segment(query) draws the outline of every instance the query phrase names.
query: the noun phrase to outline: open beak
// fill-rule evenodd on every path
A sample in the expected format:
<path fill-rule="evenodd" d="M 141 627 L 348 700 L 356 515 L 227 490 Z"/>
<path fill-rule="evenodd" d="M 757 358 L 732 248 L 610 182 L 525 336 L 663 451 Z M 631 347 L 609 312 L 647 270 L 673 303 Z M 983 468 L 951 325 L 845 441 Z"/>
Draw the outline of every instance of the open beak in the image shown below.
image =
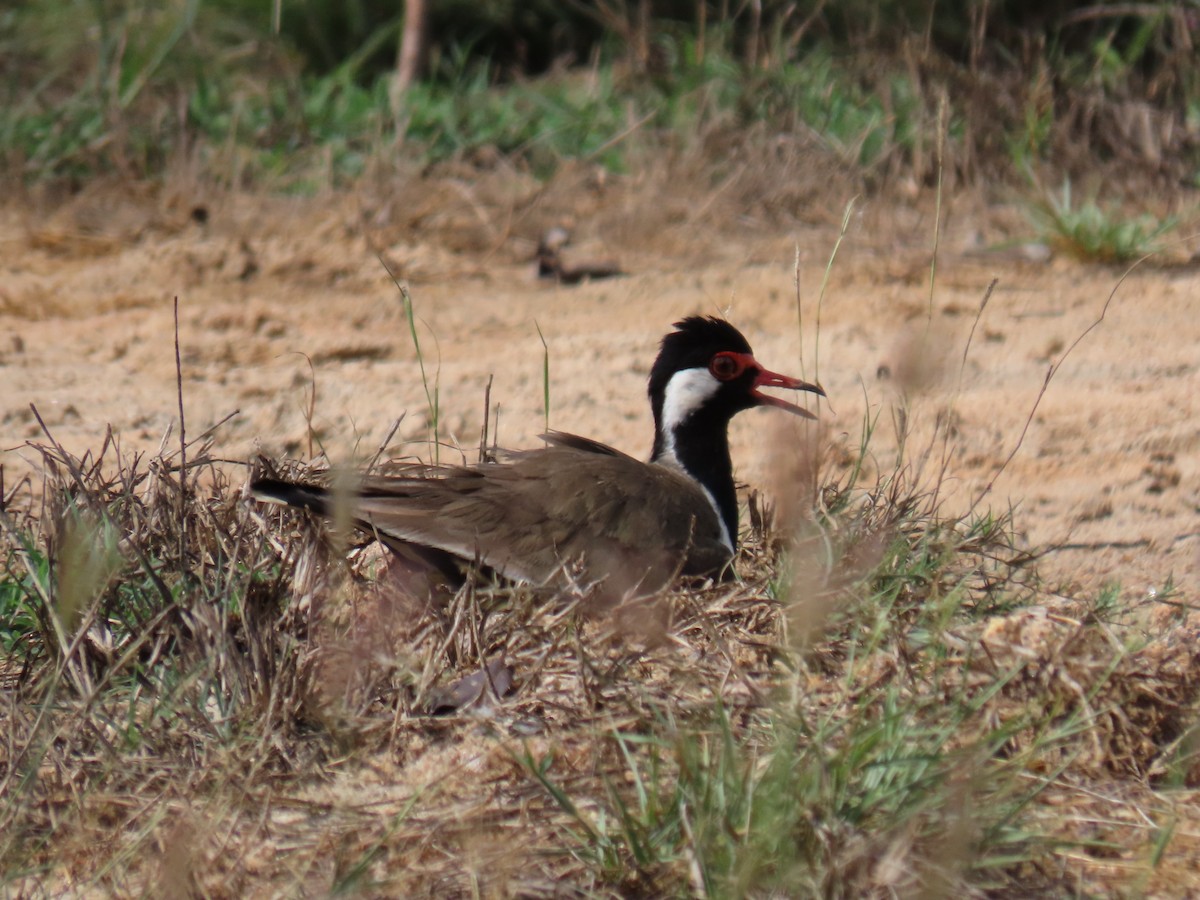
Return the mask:
<path fill-rule="evenodd" d="M 762 387 L 775 387 L 812 392 L 824 397 L 826 393 L 819 384 L 809 383 L 760 368 L 750 393 L 758 405 L 774 406 L 809 419 L 816 419 L 817 416 L 800 406 L 779 398 L 760 393 L 758 389 Z"/>

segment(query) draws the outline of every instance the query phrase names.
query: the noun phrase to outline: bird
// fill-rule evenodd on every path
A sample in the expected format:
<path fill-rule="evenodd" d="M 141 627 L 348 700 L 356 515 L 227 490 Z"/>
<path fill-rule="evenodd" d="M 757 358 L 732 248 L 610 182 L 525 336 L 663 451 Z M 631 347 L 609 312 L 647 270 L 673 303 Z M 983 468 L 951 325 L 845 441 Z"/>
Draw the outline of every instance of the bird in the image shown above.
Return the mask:
<path fill-rule="evenodd" d="M 471 465 L 416 466 L 395 474 L 363 476 L 349 491 L 269 477 L 253 478 L 249 492 L 257 500 L 305 509 L 340 520 L 345 516 L 410 564 L 424 566 L 460 583 L 472 565 L 512 582 L 596 590 L 614 601 L 658 593 L 679 575 L 714 575 L 728 570 L 738 539 L 738 508 L 727 429 L 735 414 L 756 407 L 774 407 L 811 420 L 817 417 L 802 406 L 761 392 L 762 387 L 826 394 L 820 385 L 772 372 L 758 363 L 745 336 L 729 322 L 715 317 L 690 316 L 678 321 L 662 340 L 647 383 L 654 424 L 654 441 L 648 463 L 592 439 L 555 430 L 542 435 L 545 447 L 508 452 L 502 460 Z"/>

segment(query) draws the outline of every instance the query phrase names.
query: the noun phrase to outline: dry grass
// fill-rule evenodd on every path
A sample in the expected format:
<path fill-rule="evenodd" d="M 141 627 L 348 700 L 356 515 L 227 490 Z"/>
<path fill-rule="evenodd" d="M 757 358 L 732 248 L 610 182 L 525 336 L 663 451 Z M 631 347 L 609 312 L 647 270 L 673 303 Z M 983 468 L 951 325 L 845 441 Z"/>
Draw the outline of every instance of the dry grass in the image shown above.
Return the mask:
<path fill-rule="evenodd" d="M 317 522 L 245 501 L 242 471 L 214 460 L 204 440 L 188 448 L 187 484 L 180 486 L 177 452 L 130 459 L 110 437 L 96 454 L 74 459 L 49 437 L 39 445 L 45 479 L 11 486 L 3 497 L 4 744 L 0 754 L 0 853 L 7 889 L 18 894 L 81 892 L 263 896 L 352 892 L 439 896 L 886 895 L 1143 890 L 1154 881 L 1183 812 L 1162 788 L 1193 788 L 1197 618 L 1160 595 L 1153 615 L 1116 607 L 1113 597 L 1070 599 L 1047 592 L 1005 518 L 944 516 L 937 477 L 905 464 L 865 477 L 869 424 L 860 456 L 836 461 L 815 450 L 791 461 L 777 512 L 753 496 L 737 581 L 684 583 L 664 597 L 593 615 L 587 599 L 473 583 L 442 604 L 417 603 L 399 589 L 394 566 L 367 545 L 346 552 Z"/>

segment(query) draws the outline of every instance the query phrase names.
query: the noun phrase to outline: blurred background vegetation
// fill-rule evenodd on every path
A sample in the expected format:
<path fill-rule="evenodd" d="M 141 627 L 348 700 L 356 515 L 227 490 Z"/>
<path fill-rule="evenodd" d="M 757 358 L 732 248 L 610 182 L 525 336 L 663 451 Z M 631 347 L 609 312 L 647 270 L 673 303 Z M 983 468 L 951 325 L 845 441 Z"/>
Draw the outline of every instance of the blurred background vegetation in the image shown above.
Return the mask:
<path fill-rule="evenodd" d="M 1102 167 L 1190 187 L 1200 186 L 1200 0 L 1138 3 L 1079 2 L 1075 0 L 665 0 L 429 0 L 428 65 L 407 90 L 396 90 L 396 66 L 406 9 L 402 0 L 20 0 L 0 10 L 0 155 L 8 180 L 74 184 L 101 173 L 156 179 L 183 160 L 217 182 L 301 190 L 315 183 L 347 184 L 374 166 L 454 161 L 485 167 L 500 159 L 543 177 L 568 159 L 587 159 L 617 172 L 630 166 L 630 152 L 665 151 L 691 140 L 727 142 L 752 133 L 765 140 L 813 139 L 864 173 L 869 188 L 902 178 L 928 184 L 945 165 L 961 181 L 1061 178 Z"/>

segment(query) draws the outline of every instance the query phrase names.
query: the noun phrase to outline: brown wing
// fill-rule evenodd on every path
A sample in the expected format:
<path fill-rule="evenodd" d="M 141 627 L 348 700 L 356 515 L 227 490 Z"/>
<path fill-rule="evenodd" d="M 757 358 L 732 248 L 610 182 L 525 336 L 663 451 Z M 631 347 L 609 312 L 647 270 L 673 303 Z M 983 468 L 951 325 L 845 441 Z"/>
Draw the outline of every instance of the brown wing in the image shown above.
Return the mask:
<path fill-rule="evenodd" d="M 429 557 L 445 570 L 447 561 L 426 548 L 482 564 L 511 579 L 540 584 L 574 577 L 586 585 L 605 580 L 607 593 L 620 596 L 632 590 L 650 592 L 664 586 L 675 573 L 697 574 L 719 571 L 731 559 L 714 508 L 697 483 L 673 469 L 641 462 L 598 442 L 553 432 L 547 449 L 512 453 L 507 463 L 462 467 L 413 467 L 412 473 L 366 477 L 347 498 L 349 516 L 364 530 L 378 535 L 393 550 L 423 559 Z M 255 496 L 332 515 L 334 502 L 326 489 L 262 478 L 251 484 Z"/>
<path fill-rule="evenodd" d="M 476 560 L 513 579 L 541 584 L 561 577 L 564 565 L 582 561 L 586 581 L 608 580 L 622 592 L 638 586 L 650 591 L 664 585 L 675 572 L 698 573 L 718 570 L 728 562 L 731 553 L 721 539 L 721 529 L 713 507 L 696 482 L 668 468 L 643 463 L 615 451 L 611 453 L 567 445 L 515 454 L 510 464 L 441 470 L 435 478 L 373 478 L 363 481 L 353 514 L 364 527 L 396 540 L 431 546 L 471 561 Z"/>
<path fill-rule="evenodd" d="M 591 453 L 624 458 L 633 461 L 637 460 L 612 447 L 596 440 L 569 433 L 557 431 L 548 431 L 539 436 L 550 445 L 569 448 Z"/>

